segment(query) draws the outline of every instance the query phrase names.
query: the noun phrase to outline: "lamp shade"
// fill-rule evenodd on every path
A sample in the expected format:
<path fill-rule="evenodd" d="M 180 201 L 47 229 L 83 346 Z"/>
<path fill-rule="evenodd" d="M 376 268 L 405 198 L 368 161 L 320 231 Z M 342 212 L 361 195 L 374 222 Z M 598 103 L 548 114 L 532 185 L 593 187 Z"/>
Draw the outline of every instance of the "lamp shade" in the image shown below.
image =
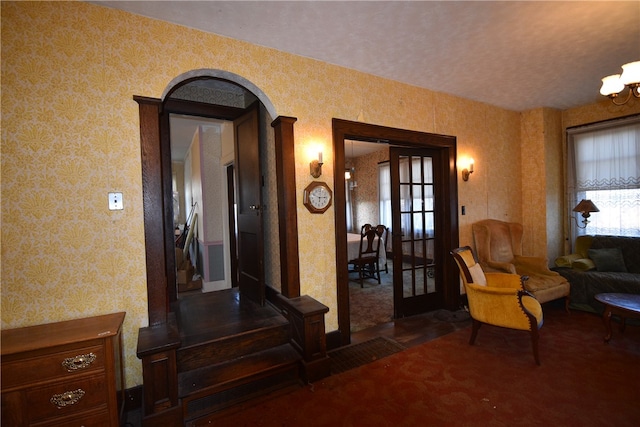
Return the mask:
<path fill-rule="evenodd" d="M 640 83 L 640 61 L 628 63 L 622 66 L 623 72 L 620 78 L 621 83 L 625 85 L 638 84 Z"/>
<path fill-rule="evenodd" d="M 575 212 L 587 213 L 594 212 L 599 212 L 599 210 L 591 200 L 584 199 L 583 198 L 573 210 Z"/>
<path fill-rule="evenodd" d="M 602 86 L 600 92 L 602 95 L 607 96 L 621 92 L 625 87 L 620 78 L 620 74 L 616 74 L 602 78 Z"/>

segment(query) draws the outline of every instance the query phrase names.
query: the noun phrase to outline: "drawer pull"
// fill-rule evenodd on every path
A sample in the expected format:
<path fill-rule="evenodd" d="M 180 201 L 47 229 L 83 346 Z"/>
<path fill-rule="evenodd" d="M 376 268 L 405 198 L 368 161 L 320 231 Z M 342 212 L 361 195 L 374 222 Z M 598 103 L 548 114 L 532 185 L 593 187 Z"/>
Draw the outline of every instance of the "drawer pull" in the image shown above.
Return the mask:
<path fill-rule="evenodd" d="M 78 389 L 73 391 L 67 391 L 63 393 L 59 394 L 55 394 L 51 397 L 50 402 L 60 409 L 66 406 L 75 404 L 85 395 L 85 391 L 81 389 Z"/>
<path fill-rule="evenodd" d="M 66 368 L 68 372 L 73 372 L 80 369 L 84 369 L 88 367 L 95 361 L 96 357 L 95 353 L 87 353 L 89 354 L 78 355 L 74 357 L 64 359 L 61 364 Z"/>

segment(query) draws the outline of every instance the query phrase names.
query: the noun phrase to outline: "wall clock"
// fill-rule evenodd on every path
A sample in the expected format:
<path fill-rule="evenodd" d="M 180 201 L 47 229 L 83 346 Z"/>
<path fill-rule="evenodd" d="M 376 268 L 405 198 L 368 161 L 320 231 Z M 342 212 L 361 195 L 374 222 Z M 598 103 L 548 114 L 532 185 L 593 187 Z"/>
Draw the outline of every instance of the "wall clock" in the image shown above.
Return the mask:
<path fill-rule="evenodd" d="M 305 188 L 303 196 L 303 203 L 311 213 L 323 213 L 331 206 L 332 200 L 332 191 L 325 182 L 317 181 L 313 181 Z"/>

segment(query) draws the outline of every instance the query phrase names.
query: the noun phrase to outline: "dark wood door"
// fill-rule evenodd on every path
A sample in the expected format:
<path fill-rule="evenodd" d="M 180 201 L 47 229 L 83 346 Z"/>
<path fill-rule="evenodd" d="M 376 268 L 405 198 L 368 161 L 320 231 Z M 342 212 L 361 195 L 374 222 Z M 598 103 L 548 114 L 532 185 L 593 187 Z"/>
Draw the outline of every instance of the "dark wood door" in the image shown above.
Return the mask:
<path fill-rule="evenodd" d="M 402 317 L 429 311 L 443 307 L 443 287 L 441 270 L 442 262 L 440 249 L 443 245 L 440 228 L 441 220 L 437 212 L 442 212 L 438 179 L 441 174 L 442 164 L 442 156 L 438 150 L 395 147 L 390 147 L 392 225 L 392 244 L 394 284 L 394 318 Z"/>
<path fill-rule="evenodd" d="M 229 223 L 229 246 L 231 270 L 231 279 L 232 287 L 238 287 L 238 255 L 236 239 L 236 193 L 235 172 L 235 168 L 233 164 L 226 167 L 227 185 L 228 213 Z"/>
<path fill-rule="evenodd" d="M 241 294 L 262 305 L 265 299 L 265 288 L 263 254 L 263 226 L 262 221 L 261 172 L 259 154 L 259 111 L 257 103 L 242 116 L 234 121 L 236 181 L 237 187 L 237 234 L 238 256 L 238 283 Z"/>

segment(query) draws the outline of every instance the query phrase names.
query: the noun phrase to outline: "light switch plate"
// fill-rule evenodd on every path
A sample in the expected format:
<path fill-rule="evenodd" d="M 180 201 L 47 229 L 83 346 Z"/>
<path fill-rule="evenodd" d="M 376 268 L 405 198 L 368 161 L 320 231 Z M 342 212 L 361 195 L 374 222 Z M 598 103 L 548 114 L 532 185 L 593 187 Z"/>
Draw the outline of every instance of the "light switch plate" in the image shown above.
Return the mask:
<path fill-rule="evenodd" d="M 110 192 L 109 195 L 109 210 L 122 210 L 124 209 L 123 202 L 123 198 L 122 193 L 116 192 Z"/>

